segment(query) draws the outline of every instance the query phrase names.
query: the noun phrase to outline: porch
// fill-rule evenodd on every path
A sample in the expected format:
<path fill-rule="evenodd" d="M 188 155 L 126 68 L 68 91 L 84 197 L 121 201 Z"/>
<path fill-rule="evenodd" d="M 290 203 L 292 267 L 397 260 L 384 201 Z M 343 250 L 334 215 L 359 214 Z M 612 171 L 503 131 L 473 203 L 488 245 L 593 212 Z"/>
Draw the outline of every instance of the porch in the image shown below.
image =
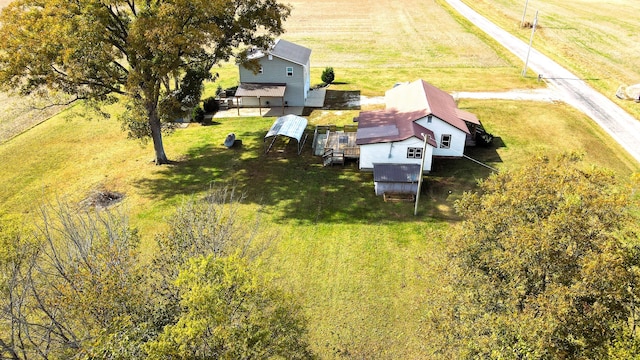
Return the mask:
<path fill-rule="evenodd" d="M 322 156 L 324 166 L 331 165 L 338 163 L 343 163 L 347 159 L 359 159 L 360 155 L 360 149 L 356 142 L 356 137 L 357 125 L 345 125 L 342 130 L 338 130 L 335 125 L 318 125 L 314 131 L 313 146 L 313 154 L 317 156 Z"/>

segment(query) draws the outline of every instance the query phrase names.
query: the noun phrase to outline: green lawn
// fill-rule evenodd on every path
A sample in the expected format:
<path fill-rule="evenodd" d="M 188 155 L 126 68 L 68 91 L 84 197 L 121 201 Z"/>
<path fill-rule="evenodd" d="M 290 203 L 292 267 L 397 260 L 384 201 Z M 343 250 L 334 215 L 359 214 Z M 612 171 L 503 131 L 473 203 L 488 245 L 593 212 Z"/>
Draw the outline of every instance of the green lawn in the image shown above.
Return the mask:
<path fill-rule="evenodd" d="M 105 189 L 125 193 L 124 207 L 143 236 L 143 249 L 149 253 L 152 236 L 163 229 L 163 222 L 185 197 L 203 195 L 210 186 L 232 185 L 245 194 L 241 215 L 261 220 L 263 237 L 275 236 L 263 266 L 279 274 L 280 282 L 301 299 L 309 319 L 310 341 L 322 358 L 357 358 L 414 359 L 433 358 L 427 319 L 440 305 L 439 272 L 446 268 L 446 237 L 459 220 L 453 210 L 453 202 L 465 191 L 473 190 L 477 180 L 487 177 L 491 171 L 466 159 L 434 161 L 433 172 L 426 179 L 417 217 L 412 203 L 386 203 L 374 194 L 371 174 L 359 172 L 355 163 L 323 169 L 319 158 L 312 156 L 309 144 L 299 157 L 293 144 L 279 143 L 265 156 L 263 138 L 274 118 L 224 118 L 207 127 L 193 124 L 165 138 L 166 154 L 176 162 L 169 166 L 154 167 L 152 147 L 127 140 L 115 120 L 99 119 L 77 107 L 0 145 L 4 168 L 0 173 L 0 213 L 24 215 L 29 222 L 35 207 L 47 198 L 62 197 L 78 203 L 96 190 Z M 341 2 L 296 1 L 287 39 L 312 47 L 313 73 L 317 83 L 324 65 L 336 68 L 336 90 L 357 90 L 368 96 L 380 95 L 397 81 L 424 79 L 448 91 L 501 90 L 541 86 L 534 80 L 520 78 L 521 66 L 490 41 L 473 33 L 472 28 L 431 2 L 410 2 L 416 6 L 414 13 L 390 0 L 369 6 L 364 1 L 349 2 L 348 9 L 334 10 Z M 563 104 L 461 99 L 459 107 L 477 114 L 487 129 L 497 137 L 495 148 L 469 150 L 469 156 L 502 170 L 523 165 L 532 156 L 553 156 L 569 151 L 584 152 L 586 165 L 610 168 L 623 180 L 640 167 L 588 118 Z M 349 124 L 358 110 L 317 111 L 310 114 L 308 132 L 317 124 Z M 428 41 L 417 43 L 408 38 L 395 44 L 393 38 L 412 32 L 401 21 L 414 25 L 421 14 L 430 19 Z M 227 64 L 218 69 L 223 88 L 237 83 L 237 69 Z M 240 149 L 226 149 L 222 143 L 228 132 L 234 132 L 244 143 Z M 373 19 L 382 12 L 390 18 L 383 24 L 346 21 L 351 17 Z M 362 25 L 381 37 L 360 42 Z M 462 45 L 478 50 L 475 59 L 456 49 Z M 205 96 L 213 94 L 218 84 L 207 84 Z M 348 55 L 362 49 L 365 55 Z M 424 57 L 412 56 L 419 51 Z"/>
<path fill-rule="evenodd" d="M 204 193 L 209 186 L 234 185 L 247 196 L 241 211 L 249 218 L 260 217 L 265 237 L 276 236 L 265 262 L 266 268 L 279 274 L 282 284 L 298 295 L 307 310 L 312 346 L 327 359 L 345 353 L 366 358 L 419 358 L 430 352 L 428 327 L 422 322 L 438 303 L 438 270 L 447 266 L 442 254 L 446 246 L 445 236 L 457 221 L 451 205 L 463 192 L 474 188 L 476 180 L 486 177 L 491 171 L 466 160 L 441 160 L 434 162 L 434 172 L 427 177 L 418 216 L 413 217 L 413 203 L 386 203 L 374 195 L 371 174 L 359 172 L 355 164 L 324 168 L 308 148 L 298 157 L 295 144 L 278 143 L 266 156 L 262 139 L 273 118 L 228 118 L 210 126 L 191 125 L 166 138 L 167 151 L 177 163 L 156 168 L 151 162 L 151 149 L 126 139 L 112 120 L 68 119 L 57 117 L 0 146 L 0 156 L 5 159 L 6 169 L 0 175 L 0 197 L 5 212 L 29 213 L 44 195 L 63 197 L 78 202 L 95 189 L 103 188 L 124 193 L 127 197 L 121 206 L 131 214 L 132 222 L 143 234 L 146 252 L 153 234 L 163 229 L 162 223 L 176 205 L 187 197 Z M 471 150 L 470 156 L 500 169 L 518 166 L 534 155 L 554 155 L 566 151 L 585 152 L 587 163 L 611 168 L 623 178 L 640 169 L 588 119 L 564 105 L 507 101 L 471 100 L 460 102 L 460 107 L 477 113 L 489 130 L 499 137 L 499 147 Z M 225 149 L 222 143 L 227 133 L 233 131 L 244 141 L 241 149 Z"/>

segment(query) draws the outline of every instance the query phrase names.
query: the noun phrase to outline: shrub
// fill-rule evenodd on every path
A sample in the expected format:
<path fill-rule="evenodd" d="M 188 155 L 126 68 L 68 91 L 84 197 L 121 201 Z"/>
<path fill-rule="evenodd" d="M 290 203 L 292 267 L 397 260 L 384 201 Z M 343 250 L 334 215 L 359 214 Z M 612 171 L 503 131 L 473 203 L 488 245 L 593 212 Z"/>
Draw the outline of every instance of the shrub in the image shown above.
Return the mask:
<path fill-rule="evenodd" d="M 213 97 L 209 97 L 203 101 L 203 108 L 205 113 L 213 113 L 215 114 L 219 109 L 219 104 L 217 100 Z"/>
<path fill-rule="evenodd" d="M 192 117 L 193 121 L 200 123 L 201 123 L 204 121 L 204 117 L 205 113 L 203 109 L 199 106 L 196 106 L 192 111 Z"/>
<path fill-rule="evenodd" d="M 334 71 L 332 67 L 329 67 L 325 68 L 321 76 L 321 80 L 326 84 L 330 84 L 335 80 L 335 76 Z"/>

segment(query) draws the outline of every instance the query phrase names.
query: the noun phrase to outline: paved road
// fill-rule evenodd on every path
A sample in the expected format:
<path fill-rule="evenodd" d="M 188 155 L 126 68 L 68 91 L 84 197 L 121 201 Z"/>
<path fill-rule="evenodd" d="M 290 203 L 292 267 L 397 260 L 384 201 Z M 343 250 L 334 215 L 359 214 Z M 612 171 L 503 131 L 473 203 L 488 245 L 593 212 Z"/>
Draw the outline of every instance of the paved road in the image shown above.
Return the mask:
<path fill-rule="evenodd" d="M 629 114 L 608 98 L 595 90 L 578 77 L 544 55 L 534 49 L 531 49 L 528 62 L 528 67 L 538 74 L 542 74 L 545 80 L 559 95 L 562 100 L 580 110 L 590 117 L 598 124 L 640 163 L 640 122 Z M 445 0 L 456 10 L 518 57 L 523 60 L 523 66 L 526 59 L 529 45 L 500 28 L 458 0 Z"/>

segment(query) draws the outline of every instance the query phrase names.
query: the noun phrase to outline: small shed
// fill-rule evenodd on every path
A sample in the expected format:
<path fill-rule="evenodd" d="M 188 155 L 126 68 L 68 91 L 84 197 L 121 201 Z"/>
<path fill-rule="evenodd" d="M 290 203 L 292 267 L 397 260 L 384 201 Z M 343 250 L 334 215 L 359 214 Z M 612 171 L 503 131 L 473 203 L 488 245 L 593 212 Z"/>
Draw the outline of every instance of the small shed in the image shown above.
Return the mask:
<path fill-rule="evenodd" d="M 271 149 L 279 136 L 283 136 L 297 141 L 298 147 L 297 153 L 300 154 L 307 138 L 307 134 L 304 133 L 307 125 L 307 118 L 290 114 L 277 118 L 274 122 L 272 126 L 264 138 L 265 142 L 270 139 L 272 140 L 264 153 L 268 153 Z"/>
<path fill-rule="evenodd" d="M 375 194 L 379 196 L 392 194 L 403 195 L 417 195 L 418 189 L 418 185 L 420 174 L 420 165 L 416 164 L 399 164 L 377 163 L 373 165 L 373 171 Z"/>

